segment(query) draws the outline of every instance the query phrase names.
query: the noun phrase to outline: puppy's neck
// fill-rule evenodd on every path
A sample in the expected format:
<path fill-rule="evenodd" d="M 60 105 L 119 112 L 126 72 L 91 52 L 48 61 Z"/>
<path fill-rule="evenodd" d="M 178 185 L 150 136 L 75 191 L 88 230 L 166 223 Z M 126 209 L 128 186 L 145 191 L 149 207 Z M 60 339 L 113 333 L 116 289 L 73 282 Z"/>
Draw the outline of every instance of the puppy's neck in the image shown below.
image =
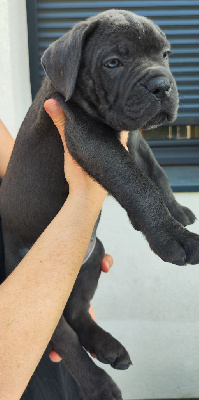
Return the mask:
<path fill-rule="evenodd" d="M 97 119 L 102 122 L 106 123 L 106 122 L 102 116 L 99 111 L 96 107 L 89 99 L 85 97 L 80 88 L 76 88 L 74 93 L 72 97 L 72 100 L 79 106 L 90 116 L 95 119 Z"/>

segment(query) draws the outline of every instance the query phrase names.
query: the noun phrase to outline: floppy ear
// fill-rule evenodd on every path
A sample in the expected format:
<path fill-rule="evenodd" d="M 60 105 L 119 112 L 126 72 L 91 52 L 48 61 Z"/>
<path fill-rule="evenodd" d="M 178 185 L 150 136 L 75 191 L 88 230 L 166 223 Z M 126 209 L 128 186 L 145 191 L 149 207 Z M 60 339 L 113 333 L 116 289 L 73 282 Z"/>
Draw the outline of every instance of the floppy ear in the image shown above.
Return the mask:
<path fill-rule="evenodd" d="M 66 101 L 70 99 L 73 93 L 75 86 L 80 64 L 82 51 L 84 42 L 86 37 L 90 33 L 96 28 L 97 22 L 93 21 L 92 23 L 88 22 L 82 22 L 77 25 L 71 30 L 62 37 L 52 43 L 44 53 L 43 57 L 41 58 L 41 62 L 46 74 L 49 78 L 57 90 L 64 96 Z"/>

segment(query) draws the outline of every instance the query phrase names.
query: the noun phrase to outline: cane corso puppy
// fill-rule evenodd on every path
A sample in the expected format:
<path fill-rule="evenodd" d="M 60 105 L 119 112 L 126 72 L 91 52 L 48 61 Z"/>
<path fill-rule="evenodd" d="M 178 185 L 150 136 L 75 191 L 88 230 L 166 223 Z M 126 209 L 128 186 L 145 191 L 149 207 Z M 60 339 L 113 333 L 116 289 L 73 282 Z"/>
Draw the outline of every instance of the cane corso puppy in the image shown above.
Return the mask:
<path fill-rule="evenodd" d="M 176 118 L 178 106 L 178 95 L 175 81 L 169 69 L 169 60 L 170 46 L 163 32 L 148 19 L 123 10 L 109 10 L 78 24 L 49 47 L 42 58 L 42 63 L 47 75 L 20 129 L 6 175 L 2 184 L 0 201 L 3 226 L 7 275 L 12 271 L 60 209 L 68 194 L 68 187 L 64 175 L 64 155 L 61 140 L 54 125 L 44 109 L 43 104 L 46 99 L 53 97 L 58 100 L 65 112 L 66 120 L 66 140 L 69 151 L 86 172 L 102 185 L 124 207 L 133 226 L 144 234 L 152 250 L 165 261 L 180 265 L 188 263 L 196 265 L 199 261 L 199 237 L 183 228 L 196 219 L 190 210 L 179 205 L 174 198 L 167 179 L 138 130 L 151 128 L 159 125 L 166 121 L 172 122 Z M 84 349 L 95 354 L 99 360 L 118 369 L 128 368 L 131 363 L 128 353 L 120 343 L 96 324 L 89 316 L 88 311 L 90 301 L 95 291 L 100 274 L 100 265 L 104 252 L 102 244 L 96 238 L 95 227 L 86 256 L 67 306 L 52 339 L 54 348 L 61 354 L 66 365 L 80 386 L 85 400 L 120 400 L 121 396 L 120 390 L 107 374 L 93 362 Z M 120 130 L 131 130 L 128 146 L 129 154 L 119 142 Z"/>

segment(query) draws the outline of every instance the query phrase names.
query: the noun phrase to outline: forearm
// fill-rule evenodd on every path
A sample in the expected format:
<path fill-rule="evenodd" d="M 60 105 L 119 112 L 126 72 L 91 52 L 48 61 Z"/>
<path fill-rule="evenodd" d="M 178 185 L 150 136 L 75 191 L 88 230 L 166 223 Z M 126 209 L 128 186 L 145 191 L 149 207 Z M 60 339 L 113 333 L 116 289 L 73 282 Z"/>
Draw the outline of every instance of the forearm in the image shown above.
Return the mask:
<path fill-rule="evenodd" d="M 14 140 L 5 126 L 1 120 L 0 121 L 0 177 L 3 178 L 5 174 L 7 167 L 12 151 L 14 144 Z"/>
<path fill-rule="evenodd" d="M 58 322 L 71 291 L 86 251 L 93 228 L 102 204 L 99 200 L 95 203 L 69 195 L 68 199 L 58 214 L 15 270 L 0 287 L 0 355 L 0 398 L 16 400 L 20 398 L 44 351 Z"/>

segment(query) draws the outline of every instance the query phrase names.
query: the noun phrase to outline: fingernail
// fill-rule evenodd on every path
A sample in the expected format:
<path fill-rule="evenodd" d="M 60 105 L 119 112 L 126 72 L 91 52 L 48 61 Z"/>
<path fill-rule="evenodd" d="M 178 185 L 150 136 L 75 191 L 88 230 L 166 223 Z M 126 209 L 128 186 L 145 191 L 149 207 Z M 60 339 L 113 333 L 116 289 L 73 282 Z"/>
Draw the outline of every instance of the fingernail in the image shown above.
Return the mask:
<path fill-rule="evenodd" d="M 58 102 L 54 99 L 49 99 L 47 102 L 47 107 L 48 111 L 52 114 L 57 114 L 60 110 L 61 108 Z"/>

